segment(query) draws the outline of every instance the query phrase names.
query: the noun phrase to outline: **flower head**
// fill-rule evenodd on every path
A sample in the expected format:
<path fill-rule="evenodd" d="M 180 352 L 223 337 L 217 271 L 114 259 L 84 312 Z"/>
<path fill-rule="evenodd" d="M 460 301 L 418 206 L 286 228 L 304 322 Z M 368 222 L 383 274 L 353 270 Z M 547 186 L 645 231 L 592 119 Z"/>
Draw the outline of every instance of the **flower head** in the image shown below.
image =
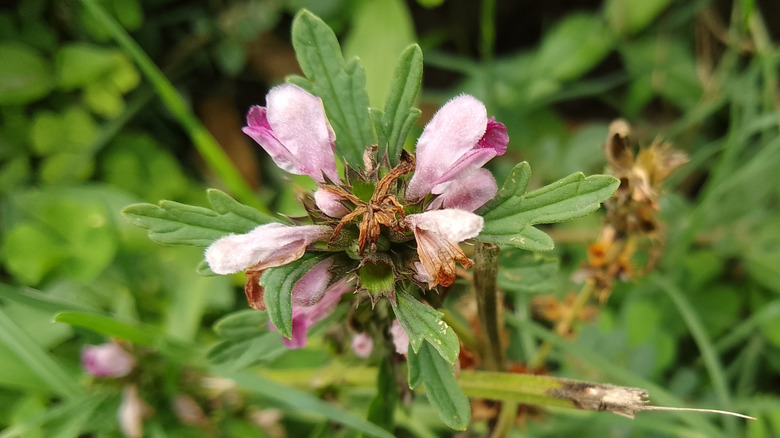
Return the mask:
<path fill-rule="evenodd" d="M 468 182 L 464 179 L 479 169 L 491 159 L 506 152 L 508 141 L 506 127 L 492 118 L 488 120 L 485 106 L 473 96 L 461 95 L 451 100 L 440 109 L 426 126 L 418 141 L 416 152 L 417 167 L 406 191 L 406 200 L 413 203 L 421 200 L 428 194 L 442 194 L 451 189 L 462 191 L 462 185 Z M 483 203 L 495 196 L 494 191 Z M 452 184 L 460 179 L 458 184 Z"/>
<path fill-rule="evenodd" d="M 82 349 L 81 354 L 81 363 L 84 370 L 96 377 L 105 378 L 113 378 L 124 377 L 130 373 L 135 364 L 135 358 L 116 343 L 111 342 L 99 345 L 89 345 Z"/>
<path fill-rule="evenodd" d="M 325 182 L 325 176 L 332 181 L 339 181 L 334 155 L 335 145 L 335 135 L 327 119 L 321 99 L 293 84 L 283 84 L 271 89 L 266 97 L 267 107 L 252 106 L 246 119 L 248 124 L 242 131 L 258 142 L 281 169 L 294 174 L 307 174 L 320 184 Z"/>

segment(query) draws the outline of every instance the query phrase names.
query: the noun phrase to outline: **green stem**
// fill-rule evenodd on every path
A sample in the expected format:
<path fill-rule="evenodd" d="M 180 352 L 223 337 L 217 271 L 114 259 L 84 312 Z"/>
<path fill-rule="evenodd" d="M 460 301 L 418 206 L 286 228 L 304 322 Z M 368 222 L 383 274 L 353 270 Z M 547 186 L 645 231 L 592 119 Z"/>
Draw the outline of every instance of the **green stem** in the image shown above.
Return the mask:
<path fill-rule="evenodd" d="M 224 183 L 229 190 L 242 202 L 268 214 L 269 210 L 261 203 L 251 188 L 241 175 L 225 152 L 207 129 L 203 126 L 171 83 L 154 63 L 121 26 L 96 0 L 81 0 L 82 4 L 96 19 L 136 64 L 150 82 L 168 109 L 176 118 L 185 130 L 205 161 Z"/>
<path fill-rule="evenodd" d="M 477 242 L 474 257 L 473 283 L 475 290 L 480 328 L 481 346 L 481 355 L 484 367 L 492 371 L 500 371 L 504 369 L 505 361 L 504 351 L 501 339 L 502 319 L 501 297 L 498 291 L 497 286 L 498 257 L 500 249 L 497 245 L 483 242 Z"/>

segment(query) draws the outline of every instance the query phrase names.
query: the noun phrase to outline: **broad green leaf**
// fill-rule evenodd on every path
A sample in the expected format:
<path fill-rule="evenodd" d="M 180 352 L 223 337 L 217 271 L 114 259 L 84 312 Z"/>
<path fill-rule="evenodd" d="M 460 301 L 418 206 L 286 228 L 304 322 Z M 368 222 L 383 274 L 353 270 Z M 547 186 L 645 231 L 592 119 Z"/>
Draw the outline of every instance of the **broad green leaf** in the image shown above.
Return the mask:
<path fill-rule="evenodd" d="M 268 314 L 272 323 L 283 336 L 291 339 L 292 333 L 292 308 L 291 299 L 292 289 L 300 278 L 304 275 L 317 263 L 330 255 L 326 253 L 314 256 L 305 256 L 297 261 L 278 267 L 265 270 L 260 279 L 260 285 L 265 288 L 264 299 Z"/>
<path fill-rule="evenodd" d="M 420 110 L 413 107 L 415 99 L 421 85 L 423 65 L 422 50 L 415 44 L 408 47 L 401 55 L 398 62 L 390 85 L 390 89 L 386 100 L 381 122 L 383 134 L 387 142 L 387 152 L 391 165 L 396 165 L 407 136 L 409 132 L 421 114 Z M 379 157 L 383 156 L 383 151 L 379 150 Z"/>
<path fill-rule="evenodd" d="M 575 14 L 567 17 L 547 32 L 532 66 L 540 79 L 548 80 L 569 81 L 579 78 L 602 61 L 612 49 L 615 43 L 615 37 L 605 27 L 601 19 L 590 14 Z"/>
<path fill-rule="evenodd" d="M 380 362 L 377 378 L 377 393 L 375 397 L 371 402 L 369 406 L 367 418 L 371 422 L 380 426 L 391 433 L 394 428 L 395 420 L 394 416 L 397 405 L 400 399 L 399 392 L 392 366 L 389 359 L 385 359 Z"/>
<path fill-rule="evenodd" d="M 619 182 L 615 177 L 604 175 L 595 175 L 587 177 L 581 173 L 576 173 L 529 193 L 525 193 L 531 176 L 530 167 L 526 161 L 517 165 L 513 170 L 496 197 L 479 210 L 486 222 L 478 239 L 487 242 L 517 247 L 533 251 L 548 251 L 553 249 L 554 243 L 548 235 L 532 226 L 538 224 L 559 222 L 585 215 L 598 209 L 600 203 L 608 199 L 618 187 Z"/>
<path fill-rule="evenodd" d="M 77 398 L 84 393 L 73 375 L 67 371 L 51 356 L 39 346 L 29 334 L 25 332 L 7 316 L 4 310 L 0 308 L 0 340 L 44 382 L 49 386 L 54 393 L 66 398 Z"/>
<path fill-rule="evenodd" d="M 402 0 L 385 0 L 364 2 L 359 3 L 351 19 L 351 30 L 343 44 L 346 58 L 358 57 L 366 72 L 366 88 L 370 105 L 378 109 L 385 105 L 389 85 L 394 76 L 394 67 L 396 58 L 411 44 L 415 41 L 414 24 L 406 2 Z"/>
<path fill-rule="evenodd" d="M 119 51 L 85 43 L 74 43 L 63 47 L 58 52 L 56 58 L 56 67 L 59 87 L 66 91 L 86 86 L 106 78 L 114 66 L 116 57 L 124 56 Z"/>
<path fill-rule="evenodd" d="M 54 82 L 47 61 L 33 48 L 24 44 L 7 42 L 0 44 L 0 88 L 0 105 L 20 105 L 32 102 L 43 97 L 49 93 Z"/>
<path fill-rule="evenodd" d="M 448 427 L 458 430 L 465 430 L 469 424 L 471 411 L 469 401 L 455 378 L 453 366 L 449 364 L 438 354 L 432 349 L 432 345 L 423 344 L 417 353 L 409 352 L 410 377 L 412 374 L 411 367 L 417 368 L 415 375 L 419 374 L 421 380 L 424 385 L 427 398 L 441 419 Z"/>
<path fill-rule="evenodd" d="M 337 38 L 331 29 L 320 19 L 307 10 L 303 10 L 295 16 L 292 27 L 292 41 L 300 66 L 312 86 L 305 88 L 322 98 L 326 113 L 336 135 L 336 144 L 339 153 L 354 167 L 361 167 L 363 154 L 366 147 L 375 143 L 369 117 L 369 107 L 368 96 L 365 90 L 365 73 L 359 61 L 355 59 L 345 63 Z M 296 79 L 295 83 L 300 83 L 300 79 Z"/>
<path fill-rule="evenodd" d="M 419 301 L 404 291 L 399 289 L 396 293 L 396 301 L 393 305 L 394 312 L 399 322 L 408 335 L 410 344 L 415 353 L 419 352 L 424 340 L 431 344 L 448 363 L 454 364 L 459 354 L 459 341 L 457 336 L 451 328 L 442 320 L 443 314 L 429 306 Z"/>
<path fill-rule="evenodd" d="M 634 34 L 639 32 L 649 25 L 673 0 L 607 0 L 604 11 L 610 27 L 615 32 L 619 34 Z"/>
<path fill-rule="evenodd" d="M 223 236 L 233 233 L 239 234 L 248 232 L 259 225 L 274 221 L 274 219 L 248 206 L 239 203 L 225 193 L 215 189 L 209 189 L 206 195 L 213 209 L 187 205 L 172 201 L 160 201 L 159 205 L 147 204 L 135 204 L 124 208 L 123 213 L 133 224 L 148 229 L 150 239 L 159 243 L 175 245 L 207 246 Z"/>
<path fill-rule="evenodd" d="M 506 248 L 501 251 L 499 256 L 498 285 L 502 290 L 518 293 L 536 294 L 553 292 L 558 289 L 559 258 L 546 256 L 537 253 L 533 253 L 516 248 Z"/>
<path fill-rule="evenodd" d="M 313 413 L 345 426 L 350 429 L 361 432 L 372 437 L 385 438 L 393 438 L 392 434 L 378 426 L 341 409 L 307 393 L 294 388 L 276 382 L 259 375 L 247 372 L 223 375 L 234 381 L 243 388 L 253 393 L 261 395 L 293 410 Z"/>

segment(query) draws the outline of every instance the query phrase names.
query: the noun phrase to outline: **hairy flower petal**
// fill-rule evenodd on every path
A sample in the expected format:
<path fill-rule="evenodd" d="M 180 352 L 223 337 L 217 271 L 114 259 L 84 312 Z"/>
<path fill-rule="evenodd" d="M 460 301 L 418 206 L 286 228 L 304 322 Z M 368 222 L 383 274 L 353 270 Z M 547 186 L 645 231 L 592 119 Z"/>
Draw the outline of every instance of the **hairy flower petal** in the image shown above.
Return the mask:
<path fill-rule="evenodd" d="M 341 218 L 351 211 L 343 205 L 344 198 L 327 190 L 319 189 L 314 192 L 314 197 L 315 203 L 320 210 L 327 215 L 334 218 Z"/>
<path fill-rule="evenodd" d="M 457 244 L 466 239 L 476 237 L 482 229 L 484 222 L 480 216 L 467 211 L 454 209 L 428 211 L 420 214 L 409 215 L 406 219 L 412 228 L 417 244 L 417 250 L 420 261 L 429 277 L 428 282 L 429 289 L 439 285 L 448 286 L 454 282 L 455 277 L 456 261 L 468 269 L 473 265 Z"/>
<path fill-rule="evenodd" d="M 262 146 L 280 168 L 294 174 L 307 174 L 321 184 L 325 182 L 323 174 L 333 181 L 339 181 L 334 155 L 335 145 L 335 135 L 327 119 L 321 99 L 293 84 L 283 84 L 271 89 L 266 97 L 267 107 L 255 106 L 251 108 L 247 117 L 247 126 L 242 130 Z"/>
<path fill-rule="evenodd" d="M 99 345 L 89 345 L 83 348 L 81 352 L 81 363 L 84 370 L 95 377 L 106 378 L 111 378 L 124 377 L 130 373 L 135 364 L 135 360 L 132 355 L 115 343 L 110 342 Z"/>
<path fill-rule="evenodd" d="M 401 325 L 397 320 L 393 320 L 391 325 L 390 330 L 391 337 L 395 347 L 396 352 L 399 354 L 406 355 L 408 351 L 409 345 L 409 338 L 407 333 Z"/>
<path fill-rule="evenodd" d="M 333 266 L 334 258 L 328 258 L 317 263 L 304 275 L 299 279 L 293 287 L 291 294 L 291 298 L 293 306 L 305 307 L 312 306 L 321 299 L 326 290 L 331 278 L 330 268 Z"/>
<path fill-rule="evenodd" d="M 205 250 L 205 257 L 212 271 L 218 274 L 229 274 L 238 272 L 251 267 L 256 270 L 260 270 L 284 265 L 301 258 L 307 246 L 316 241 L 326 240 L 331 237 L 333 231 L 330 227 L 322 225 L 288 226 L 277 223 L 263 224 L 245 234 L 226 236 L 216 241 Z"/>
<path fill-rule="evenodd" d="M 506 150 L 508 139 L 505 126 L 493 119 L 488 120 L 484 104 L 472 96 L 462 95 L 451 100 L 440 109 L 426 126 L 418 141 L 416 152 L 416 169 L 405 194 L 407 201 L 416 202 L 432 192 L 436 186 L 459 178 L 475 171 L 495 156 L 503 154 Z"/>
<path fill-rule="evenodd" d="M 487 169 L 479 169 L 471 174 L 448 183 L 440 195 L 435 198 L 428 207 L 429 210 L 435 210 L 441 208 L 454 208 L 469 211 L 475 211 L 494 197 L 498 190 L 497 184 L 492 174 Z"/>
<path fill-rule="evenodd" d="M 354 290 L 354 285 L 350 284 L 346 279 L 342 278 L 334 283 L 324 291 L 319 301 L 310 306 L 294 306 L 292 316 L 292 335 L 290 339 L 283 338 L 284 344 L 291 349 L 301 348 L 306 345 L 308 329 L 316 323 L 333 313 L 343 294 Z"/>

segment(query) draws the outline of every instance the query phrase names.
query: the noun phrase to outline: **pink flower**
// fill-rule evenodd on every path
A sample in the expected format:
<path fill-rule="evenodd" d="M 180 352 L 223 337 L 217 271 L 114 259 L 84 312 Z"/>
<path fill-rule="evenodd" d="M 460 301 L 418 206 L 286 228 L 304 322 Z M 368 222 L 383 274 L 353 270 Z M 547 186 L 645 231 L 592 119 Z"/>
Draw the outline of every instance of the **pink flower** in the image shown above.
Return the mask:
<path fill-rule="evenodd" d="M 218 274 L 229 274 L 239 272 L 250 267 L 258 271 L 268 268 L 281 266 L 292 262 L 303 256 L 306 248 L 315 241 L 328 240 L 332 234 L 332 229 L 328 226 L 321 225 L 287 226 L 276 222 L 259 226 L 247 233 L 238 235 L 229 235 L 216 241 L 205 250 L 205 257 L 212 271 Z"/>
<path fill-rule="evenodd" d="M 455 209 L 445 209 L 428 211 L 407 216 L 406 220 L 413 230 L 417 246 L 417 253 L 424 272 L 421 272 L 418 266 L 418 278 L 426 278 L 430 289 L 438 285 L 448 286 L 454 282 L 455 276 L 456 260 L 467 269 L 474 265 L 465 255 L 458 245 L 461 241 L 475 237 L 480 233 L 484 223 L 482 217 L 468 211 Z"/>
<path fill-rule="evenodd" d="M 136 385 L 127 385 L 123 390 L 121 403 L 117 412 L 117 418 L 123 435 L 128 438 L 141 438 L 143 435 L 143 420 L 151 414 L 152 410 L 139 395 Z"/>
<path fill-rule="evenodd" d="M 342 278 L 325 289 L 330 278 L 330 273 L 325 269 L 317 267 L 326 263 L 328 268 L 332 263 L 332 259 L 326 259 L 313 267 L 310 272 L 304 275 L 293 288 L 292 295 L 293 308 L 292 313 L 292 335 L 290 339 L 283 338 L 284 344 L 292 350 L 306 346 L 308 329 L 318 322 L 333 313 L 343 294 L 354 291 L 354 287 L 347 279 Z"/>
<path fill-rule="evenodd" d="M 408 351 L 409 343 L 409 338 L 407 333 L 401 325 L 397 320 L 393 320 L 391 325 L 390 330 L 391 337 L 395 347 L 396 352 L 399 354 L 406 355 Z"/>
<path fill-rule="evenodd" d="M 351 344 L 352 349 L 357 356 L 364 359 L 369 357 L 373 349 L 373 340 L 370 335 L 364 333 L 360 333 L 355 335 L 352 339 Z"/>
<path fill-rule="evenodd" d="M 319 183 L 325 183 L 325 176 L 335 182 L 339 182 L 334 153 L 335 147 L 335 135 L 327 119 L 321 99 L 293 84 L 282 84 L 271 89 L 266 97 L 266 107 L 252 106 L 247 116 L 247 125 L 242 131 L 255 140 L 271 157 L 280 168 L 290 173 L 310 176 Z"/>
<path fill-rule="evenodd" d="M 345 199 L 337 194 L 321 189 L 314 192 L 314 198 L 316 206 L 324 213 L 329 216 L 335 218 L 341 218 L 351 211 L 342 204 Z"/>
<path fill-rule="evenodd" d="M 114 342 L 98 345 L 89 345 L 82 349 L 81 354 L 81 363 L 86 372 L 96 377 L 105 378 L 113 378 L 124 377 L 130 373 L 135 364 L 135 358 Z"/>
<path fill-rule="evenodd" d="M 493 197 L 497 190 L 495 180 L 488 181 L 487 174 L 482 173 L 472 180 L 471 176 L 492 158 L 505 153 L 509 139 L 506 132 L 506 127 L 492 118 L 488 120 L 485 106 L 473 96 L 461 95 L 451 100 L 440 109 L 426 126 L 417 143 L 415 172 L 407 187 L 406 198 L 407 202 L 418 202 L 430 193 L 446 197 L 440 202 L 468 210 L 477 203 L 477 208 Z M 476 191 L 467 199 L 459 199 L 470 190 Z"/>

